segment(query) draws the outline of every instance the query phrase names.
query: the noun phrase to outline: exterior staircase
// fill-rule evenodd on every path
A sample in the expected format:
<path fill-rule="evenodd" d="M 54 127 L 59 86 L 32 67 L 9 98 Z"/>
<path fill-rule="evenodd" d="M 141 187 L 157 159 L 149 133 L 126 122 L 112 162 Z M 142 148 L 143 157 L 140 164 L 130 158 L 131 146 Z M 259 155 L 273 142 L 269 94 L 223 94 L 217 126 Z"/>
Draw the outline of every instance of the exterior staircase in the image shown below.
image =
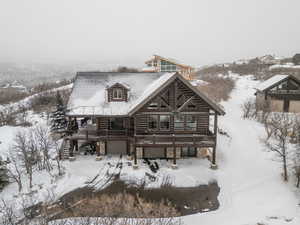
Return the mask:
<path fill-rule="evenodd" d="M 62 160 L 67 159 L 69 159 L 69 147 L 70 149 L 69 141 L 68 141 L 64 139 L 62 144 L 61 147 L 61 158 Z"/>

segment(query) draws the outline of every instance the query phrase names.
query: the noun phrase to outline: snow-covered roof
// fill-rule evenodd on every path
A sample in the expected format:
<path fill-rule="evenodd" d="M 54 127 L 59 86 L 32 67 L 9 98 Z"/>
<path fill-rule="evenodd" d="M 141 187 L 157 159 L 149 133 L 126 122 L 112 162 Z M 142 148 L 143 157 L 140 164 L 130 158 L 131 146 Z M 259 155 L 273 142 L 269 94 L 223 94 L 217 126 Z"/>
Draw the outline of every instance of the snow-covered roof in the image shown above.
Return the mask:
<path fill-rule="evenodd" d="M 282 81 L 288 77 L 290 76 L 288 75 L 276 75 L 266 80 L 257 86 L 259 87 L 255 88 L 259 91 L 263 91 Z"/>
<path fill-rule="evenodd" d="M 171 77 L 175 73 L 127 73 L 105 72 L 78 72 L 73 88 L 68 104 L 68 108 L 69 110 L 68 115 L 127 115 L 131 109 L 135 107 L 136 104 L 140 102 L 164 81 Z M 107 86 L 111 86 L 116 83 L 125 84 L 130 89 L 128 101 L 126 102 L 107 102 L 107 94 L 106 90 Z"/>
<path fill-rule="evenodd" d="M 221 115 L 225 114 L 221 107 L 209 99 L 198 90 L 195 88 L 186 80 L 180 75 L 176 73 L 119 73 L 107 72 L 82 72 L 77 74 L 77 75 L 68 104 L 68 116 L 81 116 L 90 115 L 103 116 L 107 115 L 122 116 L 131 115 L 135 113 L 143 104 L 171 82 L 177 78 L 181 80 L 192 89 L 214 109 Z M 128 100 L 127 102 L 107 102 L 107 96 L 106 87 L 111 85 L 114 83 L 126 83 L 130 90 Z"/>

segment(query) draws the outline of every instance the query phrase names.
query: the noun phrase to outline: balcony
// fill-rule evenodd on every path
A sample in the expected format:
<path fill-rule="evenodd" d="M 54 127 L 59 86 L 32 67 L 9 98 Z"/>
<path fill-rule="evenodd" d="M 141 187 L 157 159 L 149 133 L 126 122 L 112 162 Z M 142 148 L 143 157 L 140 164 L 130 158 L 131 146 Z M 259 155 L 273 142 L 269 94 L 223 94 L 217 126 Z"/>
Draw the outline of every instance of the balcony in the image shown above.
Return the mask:
<path fill-rule="evenodd" d="M 300 94 L 300 90 L 270 90 L 269 93 L 270 94 L 276 95 L 277 94 L 294 95 L 298 95 Z"/>
<path fill-rule="evenodd" d="M 87 126 L 79 128 L 77 132 L 70 136 L 70 139 L 87 140 L 95 140 L 111 138 L 116 138 L 118 137 L 123 138 L 121 137 L 126 138 L 133 135 L 133 130 L 131 129 L 114 130 L 106 129 L 97 130 L 97 127 L 94 125 L 87 125 Z"/>
<path fill-rule="evenodd" d="M 195 134 L 187 135 L 189 134 L 182 135 L 176 134 L 178 135 L 169 134 L 171 135 L 137 135 L 133 138 L 135 138 L 135 143 L 136 147 L 149 147 L 153 146 L 166 147 L 184 147 L 188 146 L 203 147 L 213 147 L 215 144 L 216 140 L 216 136 L 214 135 L 201 135 Z"/>

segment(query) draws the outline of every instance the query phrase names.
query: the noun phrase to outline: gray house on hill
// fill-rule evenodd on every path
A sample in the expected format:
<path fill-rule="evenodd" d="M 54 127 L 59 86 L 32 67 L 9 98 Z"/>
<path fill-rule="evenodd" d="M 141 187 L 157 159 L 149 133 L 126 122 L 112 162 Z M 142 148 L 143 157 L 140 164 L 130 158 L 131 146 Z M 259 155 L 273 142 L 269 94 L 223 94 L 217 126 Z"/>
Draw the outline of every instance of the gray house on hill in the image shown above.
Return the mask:
<path fill-rule="evenodd" d="M 289 112 L 300 113 L 300 80 L 293 76 L 289 75 L 275 75 L 257 86 L 255 96 L 256 94 L 256 101 L 259 106 L 267 107 L 270 111 L 277 112 Z"/>
<path fill-rule="evenodd" d="M 293 57 L 293 61 L 294 65 L 300 65 L 300 52 L 299 54 L 295 54 Z"/>
<path fill-rule="evenodd" d="M 218 116 L 226 114 L 222 108 L 202 93 L 187 80 L 178 73 L 123 73 L 101 72 L 79 72 L 76 77 L 71 95 L 68 104 L 68 112 L 67 116 L 70 122 L 78 124 L 75 131 L 64 139 L 69 145 L 65 157 L 74 157 L 80 145 L 88 143 L 94 147 L 97 156 L 114 154 L 131 156 L 136 166 L 138 158 L 153 158 L 170 159 L 176 166 L 176 158 L 199 157 L 204 154 L 209 153 L 212 165 L 216 165 L 217 123 Z M 79 123 L 79 121 L 88 121 L 88 123 Z"/>

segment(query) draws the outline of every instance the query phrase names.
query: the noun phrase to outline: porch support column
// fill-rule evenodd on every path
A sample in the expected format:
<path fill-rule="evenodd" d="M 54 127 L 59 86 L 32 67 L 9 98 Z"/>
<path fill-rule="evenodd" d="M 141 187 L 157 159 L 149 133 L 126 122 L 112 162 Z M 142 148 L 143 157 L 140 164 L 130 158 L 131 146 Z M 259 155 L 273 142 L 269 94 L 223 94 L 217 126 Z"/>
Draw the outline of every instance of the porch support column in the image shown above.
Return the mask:
<path fill-rule="evenodd" d="M 77 153 L 79 149 L 78 146 L 78 140 L 74 140 L 75 150 Z"/>
<path fill-rule="evenodd" d="M 134 161 L 133 168 L 136 169 L 138 168 L 137 161 L 137 157 L 136 142 L 136 137 L 134 137 L 133 144 L 133 149 L 134 157 Z"/>
<path fill-rule="evenodd" d="M 101 148 L 99 139 L 96 143 L 96 161 L 98 161 L 102 159 L 100 152 L 100 148 Z"/>
<path fill-rule="evenodd" d="M 70 161 L 74 161 L 75 159 L 74 154 L 74 150 L 75 144 L 74 146 L 75 140 L 70 140 L 70 146 L 69 155 L 69 159 Z"/>
<path fill-rule="evenodd" d="M 211 168 L 213 169 L 217 169 L 216 158 L 216 153 L 217 137 L 217 130 L 218 116 L 216 112 L 215 111 L 214 120 L 214 132 L 215 138 L 213 150 L 212 155 L 212 161 Z"/>
<path fill-rule="evenodd" d="M 173 141 L 172 139 L 173 143 L 173 161 L 172 168 L 175 169 L 177 168 L 176 159 L 176 154 L 175 139 L 175 135 L 173 135 Z"/>

